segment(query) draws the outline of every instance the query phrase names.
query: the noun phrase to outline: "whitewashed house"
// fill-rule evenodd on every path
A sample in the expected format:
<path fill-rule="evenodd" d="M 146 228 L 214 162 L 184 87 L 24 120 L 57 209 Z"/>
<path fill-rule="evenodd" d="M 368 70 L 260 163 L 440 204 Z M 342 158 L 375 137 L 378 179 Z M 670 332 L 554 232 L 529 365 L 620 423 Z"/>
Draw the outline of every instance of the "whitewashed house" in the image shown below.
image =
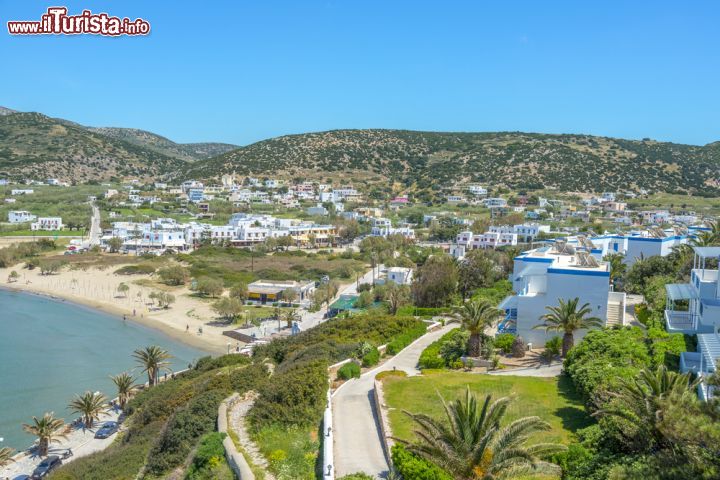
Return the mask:
<path fill-rule="evenodd" d="M 36 216 L 31 214 L 29 211 L 8 211 L 8 223 L 22 223 L 31 222 L 35 220 Z"/>
<path fill-rule="evenodd" d="M 31 230 L 53 231 L 57 231 L 62 230 L 64 226 L 61 217 L 39 217 L 36 222 L 31 223 Z"/>

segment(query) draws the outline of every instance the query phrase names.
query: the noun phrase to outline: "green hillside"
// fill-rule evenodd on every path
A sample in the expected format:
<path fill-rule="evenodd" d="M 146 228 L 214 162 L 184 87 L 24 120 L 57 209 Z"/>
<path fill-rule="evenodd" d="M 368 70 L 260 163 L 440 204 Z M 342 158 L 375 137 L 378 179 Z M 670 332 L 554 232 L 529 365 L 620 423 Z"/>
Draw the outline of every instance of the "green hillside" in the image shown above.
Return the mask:
<path fill-rule="evenodd" d="M 262 141 L 186 167 L 184 175 L 205 178 L 233 172 L 240 174 L 323 177 L 332 172 L 354 173 L 356 178 L 375 177 L 384 181 L 389 179 L 422 189 L 434 189 L 460 181 L 474 181 L 520 188 L 553 188 L 565 191 L 646 190 L 707 195 L 718 195 L 720 183 L 720 147 L 717 143 L 703 147 L 651 141 L 635 141 L 584 135 L 550 135 L 509 132 L 493 133 L 442 133 L 389 130 L 339 130 L 287 136 Z"/>

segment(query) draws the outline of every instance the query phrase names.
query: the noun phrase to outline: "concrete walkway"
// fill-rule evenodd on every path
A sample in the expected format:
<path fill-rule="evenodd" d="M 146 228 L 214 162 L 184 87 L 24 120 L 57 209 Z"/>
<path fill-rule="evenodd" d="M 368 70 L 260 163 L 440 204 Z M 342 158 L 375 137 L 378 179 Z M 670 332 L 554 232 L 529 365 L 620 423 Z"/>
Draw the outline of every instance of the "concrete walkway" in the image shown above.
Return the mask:
<path fill-rule="evenodd" d="M 115 440 L 117 432 L 106 439 L 94 439 L 95 431 L 107 421 L 117 421 L 118 415 L 111 410 L 109 413 L 101 415 L 100 420 L 92 429 L 75 428 L 68 434 L 67 439 L 60 442 L 51 444 L 49 450 L 49 455 L 57 455 L 61 457 L 71 448 L 74 456 L 62 461 L 66 463 L 82 457 L 103 450 Z M 4 480 L 8 478 L 12 480 L 27 479 L 37 465 L 41 462 L 42 458 L 30 453 L 26 453 L 19 457 L 16 457 L 16 461 L 0 469 L 0 478 Z"/>
<path fill-rule="evenodd" d="M 374 378 L 378 372 L 395 369 L 407 372 L 409 376 L 418 375 L 417 362 L 422 351 L 431 343 L 453 328 L 457 328 L 457 324 L 452 324 L 425 335 L 379 367 L 364 374 L 358 379 L 349 381 L 340 387 L 333 396 L 333 428 L 335 439 L 335 472 L 337 478 L 354 473 L 361 472 L 383 479 L 389 468 L 383 449 L 377 413 L 374 407 Z"/>

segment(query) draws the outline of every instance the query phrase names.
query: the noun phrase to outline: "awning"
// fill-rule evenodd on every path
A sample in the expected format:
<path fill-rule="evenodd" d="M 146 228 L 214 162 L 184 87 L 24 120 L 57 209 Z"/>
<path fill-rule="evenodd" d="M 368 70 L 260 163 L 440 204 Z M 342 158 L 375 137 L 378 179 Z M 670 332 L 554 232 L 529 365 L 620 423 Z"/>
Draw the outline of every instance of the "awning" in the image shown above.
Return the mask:
<path fill-rule="evenodd" d="M 697 294 L 690 284 L 683 283 L 685 284 L 666 284 L 666 290 L 668 299 L 672 301 L 678 300 L 682 300 L 697 299 L 698 295 Z"/>
<path fill-rule="evenodd" d="M 716 258 L 720 257 L 720 246 L 716 246 L 700 247 L 694 247 L 694 251 L 697 256 L 701 258 Z"/>

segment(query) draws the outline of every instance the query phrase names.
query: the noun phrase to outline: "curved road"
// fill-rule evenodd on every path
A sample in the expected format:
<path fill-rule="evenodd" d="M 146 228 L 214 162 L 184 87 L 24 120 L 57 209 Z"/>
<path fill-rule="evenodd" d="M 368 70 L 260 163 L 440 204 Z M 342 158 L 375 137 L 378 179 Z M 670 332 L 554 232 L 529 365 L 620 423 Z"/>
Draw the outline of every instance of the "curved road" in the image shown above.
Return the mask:
<path fill-rule="evenodd" d="M 388 471 L 389 467 L 384 454 L 379 426 L 379 421 L 373 402 L 375 375 L 381 371 L 396 369 L 405 371 L 410 376 L 420 374 L 417 365 L 420 354 L 428 345 L 453 328 L 457 328 L 457 324 L 451 324 L 421 337 L 397 355 L 379 367 L 362 375 L 359 379 L 350 381 L 341 386 L 332 397 L 333 409 L 333 429 L 335 440 L 334 450 L 335 474 L 336 478 L 362 471 L 377 478 L 384 478 Z"/>

